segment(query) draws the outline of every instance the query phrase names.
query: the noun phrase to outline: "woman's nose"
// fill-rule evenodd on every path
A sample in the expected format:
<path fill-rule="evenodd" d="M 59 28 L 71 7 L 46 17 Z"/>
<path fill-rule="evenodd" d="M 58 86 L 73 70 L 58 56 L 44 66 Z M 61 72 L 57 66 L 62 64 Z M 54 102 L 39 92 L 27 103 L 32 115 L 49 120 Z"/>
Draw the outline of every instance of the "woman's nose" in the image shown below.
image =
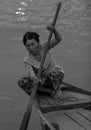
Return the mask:
<path fill-rule="evenodd" d="M 29 49 L 33 49 L 33 47 L 29 47 Z"/>

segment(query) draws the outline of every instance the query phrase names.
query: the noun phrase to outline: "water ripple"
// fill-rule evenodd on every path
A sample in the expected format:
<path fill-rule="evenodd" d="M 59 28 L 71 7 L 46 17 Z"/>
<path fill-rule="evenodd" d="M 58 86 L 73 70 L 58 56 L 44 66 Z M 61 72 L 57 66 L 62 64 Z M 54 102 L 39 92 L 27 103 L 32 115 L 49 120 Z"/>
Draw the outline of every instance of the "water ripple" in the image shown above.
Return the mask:
<path fill-rule="evenodd" d="M 11 97 L 1 96 L 0 99 L 0 113 L 14 110 L 24 110 L 24 109 L 21 104 L 18 104 L 15 100 L 15 99 Z"/>
<path fill-rule="evenodd" d="M 51 19 L 54 15 L 54 11 L 56 7 L 55 3 L 57 3 L 58 2 L 54 0 L 50 1 L 52 0 L 28 0 L 24 1 L 18 0 L 7 0 L 9 1 L 4 0 L 2 1 L 0 1 L 0 24 L 15 25 L 22 25 L 22 27 L 25 23 L 26 25 L 31 22 L 31 24 L 36 25 L 36 27 L 38 23 L 43 24 L 44 24 L 48 21 L 51 21 Z M 87 3 L 77 0 L 67 0 L 69 1 L 62 0 L 63 4 L 62 3 L 61 13 L 59 17 L 61 17 L 62 21 L 63 19 L 65 24 L 65 17 L 71 20 L 71 23 L 74 23 L 75 21 L 72 22 L 73 18 L 77 21 L 76 18 L 77 16 L 77 18 L 81 17 L 81 19 L 78 20 L 80 21 L 89 20 L 90 18 L 87 19 L 86 12 L 83 11 L 86 11 L 87 7 Z M 85 12 L 85 16 L 86 17 L 82 17 L 80 16 L 84 15 Z M 88 4 L 89 6 L 90 8 L 90 4 Z"/>

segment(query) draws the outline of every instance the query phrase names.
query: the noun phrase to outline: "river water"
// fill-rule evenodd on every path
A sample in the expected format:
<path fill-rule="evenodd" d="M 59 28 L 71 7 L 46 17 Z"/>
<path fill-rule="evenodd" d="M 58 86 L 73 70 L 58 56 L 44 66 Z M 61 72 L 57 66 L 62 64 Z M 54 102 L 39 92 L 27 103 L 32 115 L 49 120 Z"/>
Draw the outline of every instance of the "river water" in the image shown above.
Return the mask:
<path fill-rule="evenodd" d="M 26 108 L 27 103 L 29 98 L 17 85 L 17 80 L 27 74 L 26 73 L 23 63 L 23 58 L 26 52 L 26 51 L 22 43 L 22 38 L 25 32 L 29 30 L 35 31 L 39 33 L 41 38 L 40 37 L 41 42 L 46 41 L 49 33 L 46 29 L 46 25 L 52 22 L 55 13 L 56 7 L 58 0 L 24 0 L 25 1 L 19 0 L 0 0 L 0 56 L 0 84 L 1 82 L 0 89 L 0 130 L 18 130 L 21 120 L 23 114 Z M 91 0 L 60 0 L 58 1 L 62 1 L 62 5 L 61 9 L 56 26 L 56 27 L 61 34 L 62 38 L 62 42 L 57 46 L 50 51 L 60 66 L 62 66 L 65 72 L 65 76 L 64 81 L 65 81 L 81 88 L 87 89 L 87 90 L 91 91 L 91 87 L 90 86 L 91 82 L 90 77 L 91 79 L 91 57 L 90 53 L 91 49 Z"/>

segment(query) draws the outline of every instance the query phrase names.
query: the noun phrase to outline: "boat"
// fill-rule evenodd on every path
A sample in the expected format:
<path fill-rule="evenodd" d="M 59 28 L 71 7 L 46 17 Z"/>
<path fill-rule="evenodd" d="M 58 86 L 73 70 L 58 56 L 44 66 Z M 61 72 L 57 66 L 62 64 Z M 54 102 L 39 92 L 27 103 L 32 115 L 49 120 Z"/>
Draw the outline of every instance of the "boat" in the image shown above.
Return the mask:
<path fill-rule="evenodd" d="M 31 119 L 29 123 L 28 130 L 90 130 L 91 128 L 91 92 L 88 91 L 77 87 L 73 85 L 64 82 L 63 81 L 61 85 L 62 95 L 58 97 L 56 97 L 54 98 L 49 96 L 45 94 L 46 95 L 40 95 L 42 94 L 37 95 L 37 101 L 38 105 L 34 105 L 33 111 L 31 117 Z M 35 118 L 34 115 L 37 115 Z"/>

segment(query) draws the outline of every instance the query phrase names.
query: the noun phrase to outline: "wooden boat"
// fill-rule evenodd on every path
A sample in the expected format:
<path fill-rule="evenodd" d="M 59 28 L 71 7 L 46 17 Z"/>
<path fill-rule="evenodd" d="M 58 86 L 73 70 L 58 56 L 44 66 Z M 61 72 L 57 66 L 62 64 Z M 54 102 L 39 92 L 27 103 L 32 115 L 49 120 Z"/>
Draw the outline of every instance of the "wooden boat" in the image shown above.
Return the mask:
<path fill-rule="evenodd" d="M 37 95 L 38 107 L 34 107 L 35 105 L 34 106 L 30 122 L 29 121 L 29 125 L 28 130 L 90 130 L 91 128 L 91 92 L 85 90 L 74 86 L 70 84 L 66 83 L 63 82 L 61 86 L 62 88 L 62 96 L 61 96 L 54 98 L 49 97 L 46 95 Z M 33 116 L 36 115 L 36 117 Z"/>

